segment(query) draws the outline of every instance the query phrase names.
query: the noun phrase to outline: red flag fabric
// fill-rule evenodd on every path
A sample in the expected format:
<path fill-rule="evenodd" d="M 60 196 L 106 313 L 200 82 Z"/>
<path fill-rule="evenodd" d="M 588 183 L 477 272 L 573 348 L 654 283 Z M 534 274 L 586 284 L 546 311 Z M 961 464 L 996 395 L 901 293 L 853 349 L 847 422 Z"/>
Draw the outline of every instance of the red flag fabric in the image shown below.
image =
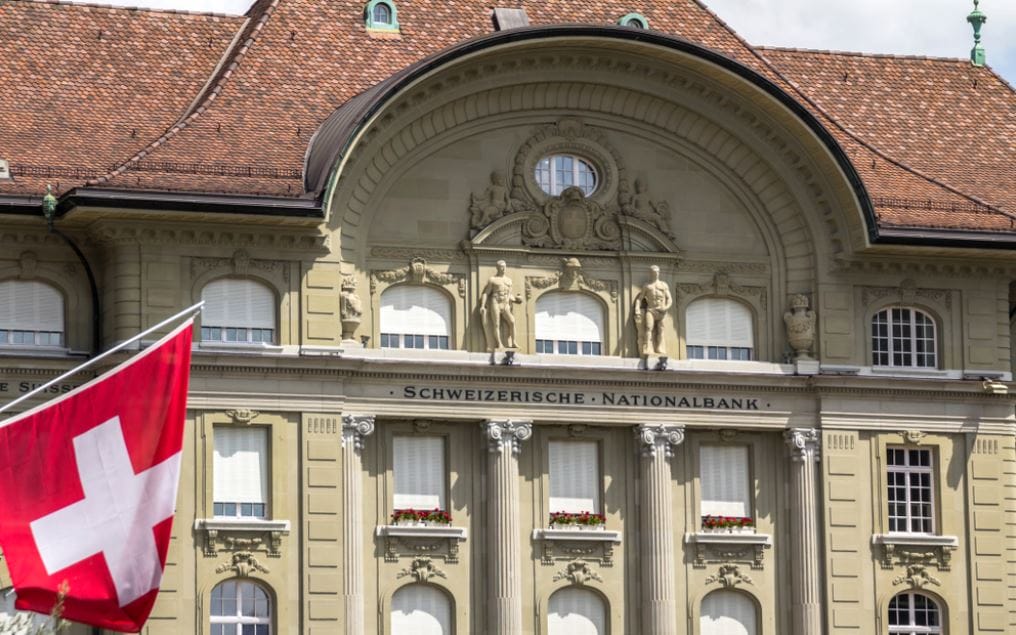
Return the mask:
<path fill-rule="evenodd" d="M 54 400 L 2 423 L 0 429 L 0 542 L 17 595 L 16 608 L 49 614 L 56 601 L 58 587 L 65 580 L 70 588 L 64 603 L 63 618 L 122 632 L 140 632 L 153 607 L 166 562 L 179 479 L 190 362 L 192 321 L 188 322 L 114 370 Z"/>

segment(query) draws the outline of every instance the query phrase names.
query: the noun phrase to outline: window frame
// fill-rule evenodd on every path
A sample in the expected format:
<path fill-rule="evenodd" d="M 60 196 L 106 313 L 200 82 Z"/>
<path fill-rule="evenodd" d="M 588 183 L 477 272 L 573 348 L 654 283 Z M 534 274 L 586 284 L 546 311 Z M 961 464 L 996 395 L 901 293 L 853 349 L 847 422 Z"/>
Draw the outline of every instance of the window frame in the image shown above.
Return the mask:
<path fill-rule="evenodd" d="M 934 313 L 921 307 L 910 305 L 890 305 L 881 307 L 872 313 L 868 323 L 868 353 L 872 367 L 879 369 L 894 369 L 918 371 L 932 371 L 940 369 L 942 364 L 942 344 L 940 334 L 939 321 Z M 904 339 L 893 336 L 894 326 L 893 316 L 895 311 L 906 311 L 910 313 L 910 319 L 905 325 L 911 333 L 906 339 L 910 351 L 898 352 L 895 348 L 895 341 Z M 933 347 L 931 365 L 920 365 L 916 364 L 919 355 L 929 355 L 928 351 L 918 352 L 917 345 L 919 341 L 924 342 L 930 341 Z M 917 322 L 917 315 L 923 316 L 931 326 L 931 337 L 919 338 L 917 334 L 919 326 Z M 882 326 L 878 321 L 882 315 L 886 316 L 884 336 L 877 334 L 877 326 Z M 898 354 L 909 356 L 909 362 L 904 364 L 895 364 L 895 357 Z M 884 355 L 888 361 L 888 364 L 879 363 L 878 358 Z M 881 341 L 885 342 L 886 349 L 880 349 L 877 345 Z"/>
<path fill-rule="evenodd" d="M 237 281 L 250 283 L 261 287 L 270 294 L 273 308 L 273 316 L 271 328 L 222 324 L 207 324 L 207 313 L 203 311 L 198 317 L 197 340 L 200 344 L 208 346 L 271 347 L 281 346 L 281 333 L 280 322 L 282 314 L 279 291 L 275 285 L 261 278 L 246 276 L 224 275 L 205 280 L 198 288 L 198 299 L 204 302 L 206 289 L 213 284 L 229 281 Z M 228 339 L 229 331 L 244 331 L 244 339 Z M 252 336 L 257 332 L 268 331 L 269 339 L 256 339 Z M 212 337 L 206 338 L 206 331 L 219 330 L 218 337 Z"/>
<path fill-rule="evenodd" d="M 544 195 L 553 197 L 560 196 L 564 190 L 570 187 L 577 187 L 582 190 L 585 197 L 591 197 L 599 191 L 602 181 L 602 177 L 594 161 L 579 153 L 567 152 L 552 152 L 542 155 L 536 162 L 533 168 L 532 176 L 538 188 Z M 564 171 L 557 168 L 557 159 L 569 158 L 574 162 L 571 169 L 572 183 L 559 188 L 558 171 Z M 587 166 L 592 176 L 592 184 L 588 191 L 581 183 L 583 171 L 579 169 L 581 165 Z M 545 172 L 547 173 L 546 181 L 547 185 L 546 190 L 543 186 L 544 181 L 540 174 Z M 544 161 L 549 161 L 549 165 L 545 170 L 542 166 Z"/>
<path fill-rule="evenodd" d="M 389 439 L 390 448 L 391 482 L 391 495 L 388 500 L 392 510 L 404 508 L 395 505 L 395 498 L 398 494 L 396 490 L 396 472 L 395 449 L 396 443 L 398 438 L 415 439 L 426 438 L 439 440 L 441 445 L 443 467 L 442 476 L 442 485 L 443 491 L 441 497 L 445 503 L 441 511 L 451 512 L 451 495 L 449 461 L 450 450 L 448 436 L 444 434 L 424 433 L 402 430 L 393 430 Z"/>
<path fill-rule="evenodd" d="M 370 0 L 365 7 L 364 12 L 364 17 L 366 28 L 372 31 L 382 31 L 395 32 L 399 31 L 399 27 L 396 4 L 391 0 Z M 390 22 L 376 22 L 374 14 L 378 5 L 384 5 L 388 9 L 390 17 Z"/>
<path fill-rule="evenodd" d="M 939 527 L 937 505 L 938 498 L 936 490 L 938 481 L 936 477 L 937 464 L 935 453 L 932 448 L 918 448 L 902 445 L 886 445 L 885 450 L 885 485 L 887 534 L 898 534 L 939 535 Z M 904 516 L 893 516 L 893 505 L 901 503 L 893 500 L 892 495 L 894 484 L 890 482 L 890 474 L 903 474 L 905 481 L 903 488 L 906 496 L 902 503 L 906 511 Z M 912 477 L 916 474 L 928 474 L 929 501 L 914 503 L 912 497 Z M 912 512 L 914 504 L 927 504 L 931 514 L 927 519 L 930 524 L 930 530 L 914 531 L 914 523 L 923 521 L 925 517 L 915 517 Z M 910 452 L 928 452 L 928 466 L 910 465 Z M 894 451 L 902 451 L 906 459 L 906 465 L 890 465 L 890 453 Z M 905 522 L 907 530 L 892 529 L 893 521 L 900 518 Z"/>
<path fill-rule="evenodd" d="M 607 354 L 607 347 L 609 323 L 609 317 L 602 298 L 592 293 L 580 290 L 576 291 L 569 290 L 549 289 L 535 297 L 531 307 L 533 353 L 544 355 L 564 355 L 582 357 L 599 357 Z M 550 301 L 553 296 L 571 296 L 588 299 L 590 303 L 590 308 L 598 314 L 599 320 L 600 341 L 590 340 L 552 339 L 537 337 L 541 334 L 537 318 L 541 312 L 540 301 Z M 561 349 L 566 347 L 570 349 L 573 343 L 575 351 Z"/>
<path fill-rule="evenodd" d="M 695 632 L 700 634 L 703 633 L 702 622 L 704 615 L 704 608 L 709 597 L 719 594 L 729 594 L 743 598 L 749 603 L 752 609 L 753 625 L 753 630 L 756 635 L 760 635 L 763 631 L 761 606 L 758 598 L 752 594 L 735 588 L 728 588 L 722 587 L 709 590 L 701 596 L 696 607 Z"/>
<path fill-rule="evenodd" d="M 549 435 L 545 440 L 545 453 L 546 495 L 547 517 L 549 522 L 550 514 L 566 510 L 553 508 L 551 503 L 552 495 L 551 452 L 550 453 L 551 444 L 558 443 L 590 443 L 595 445 L 596 466 L 595 475 L 595 482 L 597 487 L 596 496 L 597 509 L 583 510 L 595 514 L 605 515 L 605 500 L 606 496 L 604 462 L 604 448 L 602 439 L 594 436 L 566 437 Z"/>
<path fill-rule="evenodd" d="M 705 294 L 690 299 L 683 305 L 681 314 L 682 318 L 683 343 L 685 359 L 700 361 L 758 361 L 761 357 L 761 344 L 757 337 L 761 329 L 758 314 L 754 306 L 738 297 Z M 729 341 L 723 344 L 706 342 L 707 338 L 703 338 L 702 343 L 696 343 L 691 338 L 689 312 L 697 302 L 719 301 L 731 303 L 744 309 L 747 313 L 748 324 L 751 343 L 750 347 L 732 345 Z M 734 352 L 747 350 L 747 359 L 734 356 Z M 693 349 L 702 349 L 703 356 L 693 355 Z"/>
<path fill-rule="evenodd" d="M 887 604 L 886 624 L 889 635 L 945 635 L 945 612 L 940 601 L 928 594 L 913 590 L 907 590 L 894 595 Z M 918 595 L 930 603 L 939 622 L 937 626 L 924 626 L 916 625 L 916 604 L 914 600 Z M 908 597 L 907 616 L 908 624 L 890 624 L 893 613 L 893 603 L 902 596 Z"/>
<path fill-rule="evenodd" d="M 444 288 L 434 284 L 406 282 L 398 282 L 379 290 L 373 308 L 377 317 L 375 324 L 377 339 L 376 348 L 381 349 L 404 350 L 456 350 L 456 313 L 459 308 L 453 296 Z M 447 332 L 443 335 L 436 335 L 416 333 L 400 333 L 383 330 L 387 326 L 381 322 L 385 304 L 384 296 L 390 292 L 396 293 L 405 288 L 424 289 L 439 295 L 447 309 L 447 313 L 444 317 L 447 323 Z M 442 338 L 446 340 L 447 347 L 440 346 L 442 342 L 438 341 L 439 346 L 433 346 L 432 338 Z M 407 338 L 414 338 L 414 346 L 406 346 Z M 423 346 L 415 346 L 415 338 L 422 338 Z M 393 337 L 398 339 L 398 346 L 390 346 Z"/>
<path fill-rule="evenodd" d="M 587 593 L 598 601 L 598 605 L 602 610 L 602 633 L 604 634 L 612 632 L 611 625 L 612 618 L 610 601 L 608 597 L 599 590 L 585 585 L 566 585 L 554 589 L 546 596 L 544 625 L 548 635 L 557 632 L 551 622 L 553 615 L 563 615 L 556 611 L 553 603 L 555 596 L 573 593 Z"/>
<path fill-rule="evenodd" d="M 211 515 L 207 517 L 214 520 L 238 520 L 254 522 L 273 520 L 273 502 L 272 464 L 272 424 L 257 424 L 239 425 L 227 423 L 213 423 L 209 425 L 211 429 L 211 496 Z M 217 501 L 215 487 L 215 429 L 258 430 L 264 433 L 265 439 L 264 452 L 265 472 L 264 476 L 266 500 L 261 503 L 246 503 L 235 501 Z M 242 515 L 242 505 L 263 505 L 263 515 Z M 234 514 L 215 514 L 218 505 L 234 505 Z"/>
<path fill-rule="evenodd" d="M 60 305 L 60 314 L 59 319 L 61 330 L 57 331 L 38 329 L 10 328 L 0 323 L 0 350 L 9 349 L 30 349 L 38 351 L 67 351 L 68 333 L 69 326 L 68 319 L 68 296 L 61 287 L 49 281 L 37 279 L 24 280 L 17 278 L 5 278 L 0 280 L 0 285 L 11 283 L 15 285 L 34 285 L 44 287 L 53 292 L 59 301 Z M 32 342 L 21 341 L 17 342 L 12 341 L 16 333 L 23 337 L 30 334 Z M 42 337 L 48 337 L 56 335 L 57 343 L 46 342 L 40 343 Z"/>
<path fill-rule="evenodd" d="M 419 587 L 433 590 L 440 594 L 447 603 L 448 613 L 448 633 L 457 633 L 456 624 L 456 600 L 453 594 L 448 589 L 441 585 L 428 582 L 409 582 L 411 583 L 401 585 L 393 591 L 389 597 L 387 609 L 384 613 L 384 618 L 387 628 L 386 632 L 397 635 L 393 621 L 393 614 L 395 611 L 395 603 L 397 595 L 404 590 L 411 587 Z"/>
<path fill-rule="evenodd" d="M 242 635 L 244 626 L 249 625 L 258 626 L 267 625 L 267 635 L 271 635 L 274 630 L 274 595 L 268 587 L 259 581 L 240 578 L 230 578 L 220 582 L 213 587 L 209 595 L 209 632 L 212 632 L 214 625 L 223 625 L 224 635 Z M 249 585 L 264 593 L 267 604 L 267 616 L 263 617 L 251 616 L 243 616 L 243 599 L 241 590 L 244 585 Z M 215 615 L 214 610 L 214 604 L 212 599 L 216 590 L 228 583 L 234 583 L 236 587 L 236 598 L 231 598 L 237 605 L 236 615 Z M 228 626 L 236 626 L 231 632 L 225 632 Z"/>
<path fill-rule="evenodd" d="M 704 487 L 702 454 L 704 448 L 717 448 L 734 447 L 743 448 L 745 453 L 747 482 L 746 487 L 747 498 L 746 502 L 747 514 L 743 517 L 752 519 L 751 531 L 755 531 L 757 503 L 754 493 L 755 473 L 753 457 L 753 446 L 749 443 L 727 442 L 720 440 L 706 439 L 696 445 L 696 461 L 697 475 L 699 480 L 697 501 L 699 513 L 699 525 L 701 529 L 702 519 L 706 517 L 704 506 Z"/>

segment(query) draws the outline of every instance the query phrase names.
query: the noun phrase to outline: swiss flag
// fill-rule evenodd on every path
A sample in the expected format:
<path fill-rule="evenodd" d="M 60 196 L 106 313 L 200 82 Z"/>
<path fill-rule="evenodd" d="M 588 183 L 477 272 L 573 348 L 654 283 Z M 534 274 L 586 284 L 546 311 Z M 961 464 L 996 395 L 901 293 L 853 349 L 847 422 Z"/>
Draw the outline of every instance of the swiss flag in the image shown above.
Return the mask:
<path fill-rule="evenodd" d="M 118 631 L 138 632 L 144 625 L 156 599 L 166 560 L 178 486 L 190 362 L 192 322 L 188 322 L 114 370 L 65 395 L 0 424 L 0 539 L 17 596 L 16 607 L 48 614 L 56 602 L 58 585 L 67 580 L 69 587 L 62 616 L 68 619 Z"/>

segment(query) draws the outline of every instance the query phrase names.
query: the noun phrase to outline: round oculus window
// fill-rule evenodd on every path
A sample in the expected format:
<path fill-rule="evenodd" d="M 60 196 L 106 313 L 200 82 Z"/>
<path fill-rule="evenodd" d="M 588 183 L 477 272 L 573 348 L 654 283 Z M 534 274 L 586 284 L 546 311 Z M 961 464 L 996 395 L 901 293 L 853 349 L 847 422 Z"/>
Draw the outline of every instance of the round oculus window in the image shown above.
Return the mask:
<path fill-rule="evenodd" d="M 535 179 L 540 188 L 546 193 L 553 196 L 559 195 L 566 189 L 570 187 L 578 187 L 587 197 L 595 191 L 598 184 L 598 176 L 592 164 L 586 160 L 577 156 L 568 154 L 554 154 L 545 157 L 538 161 L 535 168 Z"/>

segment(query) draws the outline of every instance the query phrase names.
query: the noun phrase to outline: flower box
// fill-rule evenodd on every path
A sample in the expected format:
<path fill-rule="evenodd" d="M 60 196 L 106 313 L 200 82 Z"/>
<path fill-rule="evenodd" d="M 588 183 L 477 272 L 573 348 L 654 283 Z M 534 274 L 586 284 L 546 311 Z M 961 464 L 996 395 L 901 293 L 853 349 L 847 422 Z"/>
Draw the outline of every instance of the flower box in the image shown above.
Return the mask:
<path fill-rule="evenodd" d="M 549 523 L 550 527 L 560 529 L 565 528 L 583 530 L 601 530 L 605 529 L 605 515 L 584 511 L 575 513 L 571 512 L 551 512 Z"/>
<path fill-rule="evenodd" d="M 701 527 L 704 533 L 754 533 L 755 529 L 755 523 L 752 517 L 726 516 L 719 516 L 707 515 L 702 517 Z"/>
<path fill-rule="evenodd" d="M 392 524 L 399 526 L 446 526 L 451 525 L 452 518 L 449 512 L 437 508 L 430 510 L 419 510 L 411 508 L 404 509 L 395 509 L 392 514 L 391 519 Z"/>

